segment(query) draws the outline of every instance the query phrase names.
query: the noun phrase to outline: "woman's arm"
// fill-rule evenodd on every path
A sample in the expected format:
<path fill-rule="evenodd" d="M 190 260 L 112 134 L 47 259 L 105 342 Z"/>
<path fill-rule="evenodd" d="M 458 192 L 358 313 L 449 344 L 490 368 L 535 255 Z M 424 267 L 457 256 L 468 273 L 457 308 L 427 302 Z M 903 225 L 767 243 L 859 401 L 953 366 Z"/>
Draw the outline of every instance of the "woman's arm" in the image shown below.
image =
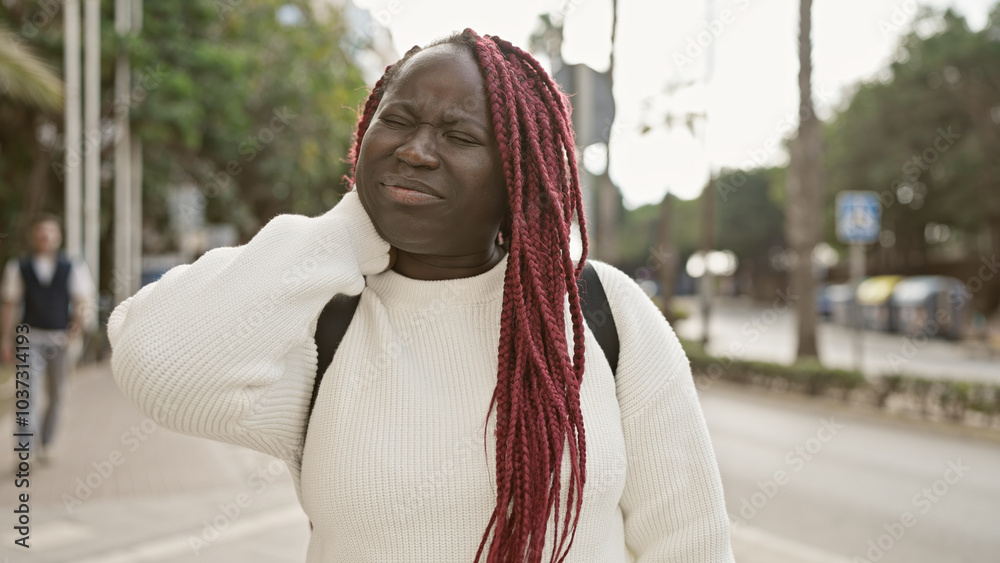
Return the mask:
<path fill-rule="evenodd" d="M 626 544 L 638 561 L 665 561 L 692 563 L 732 563 L 728 520 L 718 467 L 693 382 L 689 363 L 674 332 L 654 304 L 630 278 L 615 268 L 595 261 L 595 267 L 605 287 L 619 333 L 620 357 L 616 383 L 627 455 L 626 483 L 620 503 L 623 512 Z"/>
<path fill-rule="evenodd" d="M 284 459 L 297 458 L 317 363 L 313 334 L 317 316 L 332 296 L 338 293 L 359 294 L 364 286 L 363 276 L 383 271 L 389 263 L 389 244 L 380 238 L 355 192 L 349 192 L 337 206 L 318 218 L 282 214 L 272 220 L 245 246 L 211 250 L 192 264 L 176 267 L 117 307 L 108 320 L 108 333 L 113 351 L 111 363 L 115 379 L 127 398 L 158 423 L 178 432 L 242 445 Z"/>

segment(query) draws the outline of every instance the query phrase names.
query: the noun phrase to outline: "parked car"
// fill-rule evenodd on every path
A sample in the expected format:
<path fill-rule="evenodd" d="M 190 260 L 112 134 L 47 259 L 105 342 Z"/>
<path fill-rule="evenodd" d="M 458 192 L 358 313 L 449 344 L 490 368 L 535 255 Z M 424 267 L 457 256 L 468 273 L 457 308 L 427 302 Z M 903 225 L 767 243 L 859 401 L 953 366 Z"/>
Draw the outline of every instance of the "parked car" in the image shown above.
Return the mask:
<path fill-rule="evenodd" d="M 859 284 L 856 293 L 856 299 L 861 308 L 862 324 L 864 328 L 882 331 L 894 331 L 896 324 L 895 311 L 891 304 L 891 300 L 894 288 L 904 277 L 897 275 L 883 275 L 867 278 Z"/>
<path fill-rule="evenodd" d="M 892 302 L 897 320 L 897 332 L 913 335 L 923 333 L 931 337 L 941 337 L 951 339 L 959 339 L 967 322 L 968 312 L 968 289 L 957 279 L 944 276 L 916 276 L 906 278 L 895 285 L 892 295 Z"/>

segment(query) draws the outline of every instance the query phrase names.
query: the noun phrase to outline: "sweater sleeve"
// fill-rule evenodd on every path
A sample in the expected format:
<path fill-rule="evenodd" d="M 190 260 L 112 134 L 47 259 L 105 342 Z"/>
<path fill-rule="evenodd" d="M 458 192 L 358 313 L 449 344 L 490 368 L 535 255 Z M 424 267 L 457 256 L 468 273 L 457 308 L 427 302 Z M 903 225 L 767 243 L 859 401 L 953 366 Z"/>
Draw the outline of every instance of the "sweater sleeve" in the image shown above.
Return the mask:
<path fill-rule="evenodd" d="M 317 367 L 317 354 L 313 335 L 319 312 L 336 293 L 358 294 L 364 289 L 364 276 L 387 268 L 389 245 L 378 234 L 355 192 L 349 192 L 335 207 L 317 218 L 286 214 L 274 218 L 244 246 L 212 249 L 192 264 L 175 267 L 117 307 L 108 320 L 108 335 L 113 350 L 111 365 L 115 381 L 129 399 L 155 422 L 178 432 L 241 445 L 287 460 L 299 458 L 306 414 Z"/>
<path fill-rule="evenodd" d="M 620 503 L 623 514 L 626 544 L 638 562 L 663 561 L 690 563 L 732 563 L 728 520 L 719 470 L 693 381 L 689 362 L 675 334 L 658 309 L 630 277 L 610 266 L 595 261 L 595 267 L 606 289 L 620 339 L 620 353 L 616 384 L 627 456 L 626 481 Z"/>

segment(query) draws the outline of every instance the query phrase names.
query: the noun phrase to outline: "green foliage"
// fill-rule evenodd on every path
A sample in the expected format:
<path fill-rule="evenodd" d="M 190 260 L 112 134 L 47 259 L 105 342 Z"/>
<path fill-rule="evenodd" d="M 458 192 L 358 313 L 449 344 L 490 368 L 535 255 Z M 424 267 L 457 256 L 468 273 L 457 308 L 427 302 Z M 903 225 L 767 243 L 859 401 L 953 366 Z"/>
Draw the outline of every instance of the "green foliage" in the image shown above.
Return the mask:
<path fill-rule="evenodd" d="M 659 209 L 657 204 L 651 204 L 642 206 L 632 210 L 626 209 L 622 212 L 619 228 L 619 257 L 621 262 L 626 263 L 634 262 L 639 263 L 644 260 L 648 254 L 648 247 L 657 240 L 657 227 L 659 219 Z"/>
<path fill-rule="evenodd" d="M 220 10 L 217 2 L 204 0 L 193 2 L 146 3 L 145 25 L 141 36 L 129 42 L 136 70 L 151 78 L 146 98 L 135 106 L 134 126 L 142 138 L 147 157 L 145 189 L 151 198 L 163 200 L 165 186 L 187 181 L 197 184 L 208 200 L 209 219 L 218 222 L 238 221 L 247 236 L 276 214 L 287 212 L 317 214 L 334 205 L 340 192 L 340 178 L 349 171 L 345 163 L 356 118 L 355 110 L 366 94 L 360 74 L 338 40 L 344 33 L 335 11 L 328 22 L 312 17 L 307 6 L 299 6 L 306 16 L 298 25 L 286 26 L 276 21 L 275 10 L 288 2 L 272 0 L 240 1 L 238 9 Z M 172 154 L 170 159 L 148 159 L 148 155 Z"/>
<path fill-rule="evenodd" d="M 1000 385 L 949 380 L 933 380 L 907 375 L 886 375 L 870 381 L 857 371 L 826 368 L 816 359 L 802 360 L 790 365 L 713 356 L 707 353 L 698 343 L 682 339 L 681 343 L 690 362 L 696 385 L 700 388 L 705 388 L 718 380 L 767 388 L 777 388 L 799 392 L 814 396 L 827 395 L 834 391 L 845 400 L 854 392 L 872 396 L 875 406 L 886 410 L 891 397 L 904 397 L 917 404 L 920 416 L 927 418 L 936 410 L 949 420 L 960 422 L 966 419 L 967 412 L 975 412 L 987 416 L 990 424 L 1000 416 Z"/>
<path fill-rule="evenodd" d="M 114 2 L 102 2 L 101 118 L 107 128 L 117 113 L 129 107 L 133 134 L 143 141 L 144 219 L 164 230 L 167 222 L 167 194 L 171 187 L 185 182 L 198 186 L 206 201 L 209 221 L 235 223 L 246 239 L 275 214 L 286 212 L 318 214 L 333 206 L 338 199 L 359 104 L 367 94 L 361 75 L 342 41 L 345 31 L 338 10 L 324 10 L 330 16 L 322 21 L 313 15 L 309 3 L 280 0 L 161 0 L 144 2 L 143 29 L 136 36 L 120 38 L 114 33 Z M 25 249 L 18 242 L 19 221 L 39 209 L 62 213 L 62 108 L 49 112 L 7 100 L 0 104 L 0 195 L 4 203 L 0 212 L 0 260 Z M 52 66 L 61 68 L 63 55 L 61 3 L 53 0 L 0 3 L 0 19 L 10 22 L 21 41 Z M 112 176 L 102 177 L 102 253 L 108 262 L 113 212 Z M 119 52 L 126 53 L 132 61 L 133 87 L 129 95 L 116 100 L 114 87 L 115 61 Z M 294 3 L 304 15 L 296 25 L 283 25 L 276 20 L 276 8 Z M 106 140 L 102 147 L 102 164 L 107 169 L 113 158 L 113 145 Z"/>
<path fill-rule="evenodd" d="M 784 212 L 779 202 L 784 182 L 784 169 L 772 168 L 747 171 L 723 170 L 714 181 L 716 248 L 733 250 L 741 262 L 752 262 L 763 265 L 769 264 L 768 253 L 773 246 L 784 247 Z M 624 211 L 619 233 L 621 264 L 644 264 L 651 255 L 650 247 L 657 244 L 660 218 L 660 203 Z M 675 199 L 671 229 L 672 240 L 681 268 L 689 256 L 701 247 L 701 198 L 687 201 Z"/>
<path fill-rule="evenodd" d="M 21 209 L 44 203 L 45 189 L 48 185 L 47 167 L 54 155 L 53 147 L 42 142 L 30 132 L 49 123 L 53 128 L 61 119 L 61 107 L 59 103 L 62 94 L 59 82 L 62 47 L 60 21 L 53 17 L 59 13 L 59 2 L 52 2 L 50 8 L 51 16 L 41 10 L 39 2 L 0 3 L 0 25 L 11 30 L 3 34 L 7 52 L 13 54 L 20 66 L 28 62 L 28 67 L 14 73 L 24 77 L 51 68 L 53 75 L 25 91 L 43 94 L 37 101 L 50 97 L 50 103 L 36 104 L 30 98 L 0 94 L 0 202 L 0 263 L 22 250 L 25 242 L 23 234 L 27 219 Z M 7 92 L 3 81 L 9 79 L 12 68 L 8 67 L 8 79 L 0 79 L 0 90 Z M 44 91 L 52 89 L 52 78 L 58 91 L 44 95 Z M 23 56 L 31 52 L 30 60 Z"/>
<path fill-rule="evenodd" d="M 948 419 L 955 421 L 962 421 L 968 412 L 976 412 L 995 419 L 1000 413 L 1000 385 L 951 380 L 930 380 L 923 378 L 901 375 L 882 376 L 871 385 L 876 389 L 877 404 L 880 408 L 884 408 L 890 396 L 906 396 L 917 402 L 922 416 L 927 418 L 934 409 L 941 413 Z"/>
<path fill-rule="evenodd" d="M 650 248 L 657 245 L 660 216 L 660 204 L 651 204 L 624 211 L 619 228 L 620 262 L 624 264 L 643 264 L 651 254 Z M 685 201 L 674 198 L 673 222 L 671 228 L 671 236 L 678 255 L 683 256 L 689 255 L 697 249 L 699 244 L 699 214 L 700 204 L 698 200 Z"/>
<path fill-rule="evenodd" d="M 811 395 L 821 395 L 833 390 L 838 390 L 845 394 L 851 390 L 865 386 L 866 382 L 864 376 L 857 371 L 826 368 L 814 359 L 805 359 L 789 365 L 710 356 L 696 343 L 681 341 L 690 362 L 697 381 L 708 382 L 719 379 L 742 384 L 752 384 L 765 387 L 778 387 L 799 391 Z"/>
<path fill-rule="evenodd" d="M 895 232 L 898 252 L 902 255 L 925 251 L 924 228 L 929 221 L 950 225 L 952 229 L 975 236 L 986 223 L 1000 230 L 1000 116 L 996 110 L 1000 94 L 1000 4 L 996 6 L 985 29 L 973 33 L 963 18 L 950 11 L 923 10 L 899 45 L 894 61 L 879 78 L 859 85 L 851 100 L 826 127 L 827 161 L 832 212 L 832 198 L 841 190 L 873 190 L 882 194 L 884 227 Z M 832 215 L 827 220 L 829 240 L 834 240 Z"/>
<path fill-rule="evenodd" d="M 768 252 L 773 246 L 785 247 L 784 226 L 784 210 L 776 200 L 776 195 L 784 184 L 784 169 L 771 168 L 746 171 L 724 170 L 715 181 L 716 195 L 715 215 L 717 248 L 733 251 L 742 262 L 749 260 L 763 264 L 768 264 Z"/>
<path fill-rule="evenodd" d="M 0 19 L 0 99 L 7 98 L 17 100 L 28 105 L 35 106 L 50 110 L 59 110 L 63 101 L 63 87 L 60 79 L 44 61 L 40 60 L 28 46 L 24 44 L 19 36 L 8 30 Z"/>

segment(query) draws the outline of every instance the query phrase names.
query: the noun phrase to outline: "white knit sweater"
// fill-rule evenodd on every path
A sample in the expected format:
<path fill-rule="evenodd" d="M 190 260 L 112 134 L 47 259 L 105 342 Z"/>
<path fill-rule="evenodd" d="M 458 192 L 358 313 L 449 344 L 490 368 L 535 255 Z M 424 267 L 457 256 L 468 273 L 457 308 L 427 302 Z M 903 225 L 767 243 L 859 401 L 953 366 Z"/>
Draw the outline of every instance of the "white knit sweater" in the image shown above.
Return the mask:
<path fill-rule="evenodd" d="M 315 526 L 308 551 L 308 562 L 472 562 L 495 504 L 495 442 L 484 443 L 484 426 L 496 379 L 500 316 L 506 259 L 485 274 L 459 280 L 415 281 L 387 269 L 388 250 L 353 191 L 331 210 L 317 218 L 287 215 L 273 219 L 245 246 L 212 250 L 191 265 L 178 266 L 119 306 L 108 321 L 114 379 L 133 403 L 158 423 L 179 432 L 245 446 L 278 457 L 289 465 L 303 508 Z M 594 262 L 615 315 L 621 348 L 617 379 L 588 327 L 581 401 L 587 445 L 587 476 L 583 507 L 569 562 L 665 561 L 691 563 L 732 562 L 728 524 L 718 470 L 686 357 L 667 322 L 632 280 L 611 266 Z M 335 293 L 362 294 L 358 310 L 323 381 L 305 444 L 301 441 L 317 363 L 314 330 L 320 310 Z M 490 416 L 486 436 L 493 437 L 495 416 Z M 567 491 L 569 463 L 562 472 Z"/>

